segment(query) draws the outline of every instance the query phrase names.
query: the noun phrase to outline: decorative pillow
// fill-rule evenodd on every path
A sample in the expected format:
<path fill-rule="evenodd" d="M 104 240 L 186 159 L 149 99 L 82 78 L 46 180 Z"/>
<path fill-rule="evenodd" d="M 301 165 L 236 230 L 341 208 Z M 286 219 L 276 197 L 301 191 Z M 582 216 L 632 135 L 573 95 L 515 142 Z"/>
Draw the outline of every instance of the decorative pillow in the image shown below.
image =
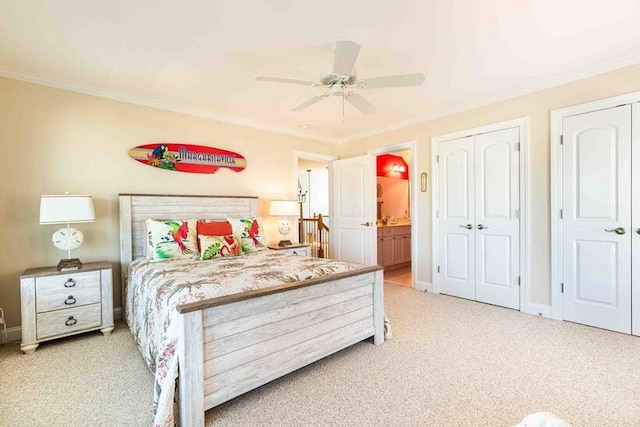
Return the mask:
<path fill-rule="evenodd" d="M 218 236 L 198 235 L 201 249 L 201 260 L 207 260 L 218 257 L 236 256 L 241 255 L 241 250 L 240 245 L 234 235 Z"/>
<path fill-rule="evenodd" d="M 227 221 L 213 221 L 199 220 L 197 223 L 197 235 L 220 236 L 225 236 L 233 234 L 232 225 Z"/>
<path fill-rule="evenodd" d="M 231 225 L 228 221 L 216 221 L 198 220 L 197 225 L 197 235 L 218 236 L 225 236 L 233 234 L 233 231 Z M 198 239 L 198 248 L 201 252 L 200 240 Z"/>
<path fill-rule="evenodd" d="M 257 218 L 246 219 L 242 218 L 228 218 L 228 220 L 232 226 L 234 236 L 240 241 L 242 252 L 250 252 L 267 249 L 266 240 L 264 234 L 264 230 Z"/>
<path fill-rule="evenodd" d="M 193 259 L 199 257 L 197 242 L 196 228 L 197 220 L 193 219 L 189 220 L 160 220 L 146 219 L 147 241 L 147 258 L 155 260 L 178 259 Z"/>

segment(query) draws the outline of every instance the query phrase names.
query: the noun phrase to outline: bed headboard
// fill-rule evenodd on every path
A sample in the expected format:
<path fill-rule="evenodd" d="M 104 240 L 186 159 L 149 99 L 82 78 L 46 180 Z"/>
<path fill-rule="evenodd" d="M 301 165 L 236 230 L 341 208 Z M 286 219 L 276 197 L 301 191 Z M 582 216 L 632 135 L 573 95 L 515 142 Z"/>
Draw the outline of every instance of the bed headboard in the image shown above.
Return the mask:
<path fill-rule="evenodd" d="M 249 217 L 258 216 L 258 197 L 210 196 L 167 195 L 133 194 L 119 194 L 120 237 L 121 285 L 123 292 L 122 305 L 124 309 L 125 300 L 126 280 L 130 263 L 135 259 L 146 255 L 145 219 L 213 219 L 224 220 L 228 217 Z"/>

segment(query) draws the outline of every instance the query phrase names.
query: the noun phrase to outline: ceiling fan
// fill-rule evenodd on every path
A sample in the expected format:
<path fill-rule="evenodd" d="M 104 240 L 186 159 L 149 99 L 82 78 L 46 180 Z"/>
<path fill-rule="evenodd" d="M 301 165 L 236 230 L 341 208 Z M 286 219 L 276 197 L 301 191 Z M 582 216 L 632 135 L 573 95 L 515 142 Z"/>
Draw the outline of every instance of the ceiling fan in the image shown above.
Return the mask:
<path fill-rule="evenodd" d="M 342 118 L 344 122 L 344 101 L 348 102 L 363 114 L 369 114 L 377 110 L 373 104 L 357 93 L 350 89 L 371 89 L 421 85 L 425 79 L 424 75 L 420 73 L 375 77 L 357 80 L 354 67 L 359 54 L 361 46 L 351 40 L 340 40 L 335 42 L 333 50 L 334 54 L 333 66 L 328 73 L 322 76 L 318 82 L 276 77 L 256 76 L 257 80 L 270 82 L 302 85 L 312 87 L 320 87 L 328 89 L 325 93 L 315 96 L 295 107 L 290 111 L 301 111 L 332 95 L 342 97 Z"/>

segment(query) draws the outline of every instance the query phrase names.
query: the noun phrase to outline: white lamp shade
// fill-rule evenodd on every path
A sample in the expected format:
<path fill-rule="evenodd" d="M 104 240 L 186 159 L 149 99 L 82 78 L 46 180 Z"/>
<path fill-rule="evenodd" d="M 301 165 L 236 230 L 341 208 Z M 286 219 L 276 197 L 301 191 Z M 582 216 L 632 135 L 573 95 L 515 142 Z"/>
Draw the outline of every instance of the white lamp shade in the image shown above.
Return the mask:
<path fill-rule="evenodd" d="M 40 203 L 40 224 L 63 224 L 72 223 L 93 222 L 96 218 L 91 196 L 83 195 L 42 195 Z"/>
<path fill-rule="evenodd" d="M 272 200 L 270 207 L 270 216 L 280 216 L 284 217 L 289 216 L 299 216 L 299 204 L 297 201 L 283 200 Z"/>

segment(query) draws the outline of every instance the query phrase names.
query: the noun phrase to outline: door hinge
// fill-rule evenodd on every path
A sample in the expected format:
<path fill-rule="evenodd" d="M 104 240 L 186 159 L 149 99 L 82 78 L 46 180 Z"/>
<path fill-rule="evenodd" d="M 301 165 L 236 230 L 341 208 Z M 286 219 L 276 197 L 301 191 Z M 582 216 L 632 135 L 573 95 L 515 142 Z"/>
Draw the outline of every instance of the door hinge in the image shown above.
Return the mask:
<path fill-rule="evenodd" d="M 516 151 L 520 151 L 521 147 L 521 142 L 520 144 L 519 142 L 515 144 L 515 147 Z"/>
<path fill-rule="evenodd" d="M 517 281 L 517 286 L 521 286 L 521 278 L 519 275 Z"/>
<path fill-rule="evenodd" d="M 560 145 L 563 145 L 564 139 L 564 135 L 560 135 Z"/>
<path fill-rule="evenodd" d="M 436 162 L 439 163 L 439 155 L 437 155 L 436 158 Z"/>
<path fill-rule="evenodd" d="M 436 210 L 436 218 L 439 218 L 439 210 Z"/>
<path fill-rule="evenodd" d="M 564 293 L 564 283 L 561 283 L 561 293 Z"/>
<path fill-rule="evenodd" d="M 520 216 L 520 210 L 518 209 L 519 210 L 515 210 L 514 214 L 516 219 L 517 217 L 519 220 Z"/>
<path fill-rule="evenodd" d="M 438 264 L 437 269 L 437 273 L 440 273 L 440 267 Z"/>
<path fill-rule="evenodd" d="M 563 219 L 563 209 L 560 209 L 560 219 Z"/>

